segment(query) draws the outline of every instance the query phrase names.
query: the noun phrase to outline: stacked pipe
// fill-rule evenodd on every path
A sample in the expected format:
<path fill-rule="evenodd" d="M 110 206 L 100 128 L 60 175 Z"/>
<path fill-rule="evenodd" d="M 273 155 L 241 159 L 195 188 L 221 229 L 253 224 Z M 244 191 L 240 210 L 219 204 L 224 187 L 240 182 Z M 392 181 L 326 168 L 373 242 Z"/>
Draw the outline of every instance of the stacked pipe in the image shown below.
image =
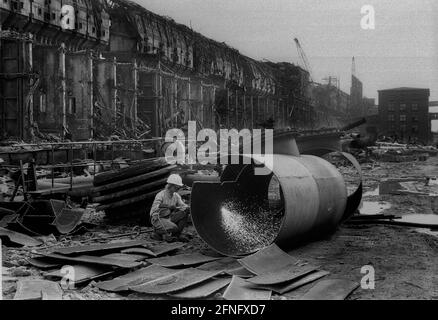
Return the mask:
<path fill-rule="evenodd" d="M 163 158 L 145 160 L 129 167 L 118 170 L 109 171 L 96 176 L 94 180 L 94 185 L 90 197 L 91 202 L 98 203 L 97 211 L 105 211 L 106 214 L 112 216 L 116 215 L 120 217 L 126 215 L 146 212 L 147 206 L 154 198 L 157 193 L 164 188 L 168 175 L 177 167 L 167 164 Z"/>

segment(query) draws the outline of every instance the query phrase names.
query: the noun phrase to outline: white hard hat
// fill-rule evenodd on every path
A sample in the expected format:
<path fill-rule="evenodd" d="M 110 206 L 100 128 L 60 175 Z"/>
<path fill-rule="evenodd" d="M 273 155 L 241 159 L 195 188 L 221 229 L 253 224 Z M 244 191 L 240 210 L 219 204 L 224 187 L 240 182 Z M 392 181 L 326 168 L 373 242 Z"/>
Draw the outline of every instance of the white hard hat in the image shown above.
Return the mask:
<path fill-rule="evenodd" d="M 182 178 L 177 174 L 171 174 L 167 180 L 167 183 L 170 184 L 176 185 L 181 187 L 185 186 L 184 185 L 182 181 Z"/>

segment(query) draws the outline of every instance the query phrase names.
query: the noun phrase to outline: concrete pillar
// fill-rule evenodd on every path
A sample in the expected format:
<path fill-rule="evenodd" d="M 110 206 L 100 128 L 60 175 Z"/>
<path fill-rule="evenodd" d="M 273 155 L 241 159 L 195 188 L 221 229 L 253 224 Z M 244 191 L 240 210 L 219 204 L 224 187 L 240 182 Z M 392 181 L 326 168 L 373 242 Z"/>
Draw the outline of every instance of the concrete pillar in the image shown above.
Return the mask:
<path fill-rule="evenodd" d="M 117 98 L 118 94 L 117 85 L 117 59 L 115 56 L 113 59 L 112 71 L 113 83 L 113 100 L 112 98 L 113 104 L 113 116 L 114 126 L 116 126 L 117 114 Z"/>
<path fill-rule="evenodd" d="M 94 137 L 95 130 L 94 123 L 94 92 L 93 87 L 94 83 L 93 78 L 94 77 L 93 70 L 93 61 L 92 52 L 90 51 L 88 56 L 89 86 L 89 91 L 90 95 L 89 99 L 90 107 L 90 138 L 93 139 Z"/>
<path fill-rule="evenodd" d="M 66 71 L 65 66 L 66 68 L 65 61 L 65 53 L 66 49 L 64 43 L 61 43 L 61 48 L 59 56 L 59 66 L 61 85 L 61 98 L 62 122 L 62 135 L 64 136 L 66 132 L 67 128 L 67 118 L 66 113 L 67 115 L 66 104 L 66 77 L 65 75 Z"/>

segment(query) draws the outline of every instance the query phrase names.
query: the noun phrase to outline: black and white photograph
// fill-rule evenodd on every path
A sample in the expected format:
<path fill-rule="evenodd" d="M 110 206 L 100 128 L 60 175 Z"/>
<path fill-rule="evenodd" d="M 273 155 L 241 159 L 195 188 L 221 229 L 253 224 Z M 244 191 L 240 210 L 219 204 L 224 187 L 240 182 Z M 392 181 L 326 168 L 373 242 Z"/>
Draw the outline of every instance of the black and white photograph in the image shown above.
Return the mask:
<path fill-rule="evenodd" d="M 438 300 L 438 1 L 429 0 L 0 0 L 0 301 L 14 306 L 15 300 L 138 301 L 164 317 L 203 318 L 239 316 L 262 317 L 284 304 L 284 313 L 301 300 Z"/>

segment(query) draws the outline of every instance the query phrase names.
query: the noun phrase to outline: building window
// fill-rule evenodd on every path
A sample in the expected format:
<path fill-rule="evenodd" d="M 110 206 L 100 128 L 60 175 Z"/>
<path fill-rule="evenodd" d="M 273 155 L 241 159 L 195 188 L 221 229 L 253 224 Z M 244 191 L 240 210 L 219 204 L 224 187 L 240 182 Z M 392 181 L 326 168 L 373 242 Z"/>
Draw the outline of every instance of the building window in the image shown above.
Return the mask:
<path fill-rule="evenodd" d="M 71 114 L 75 114 L 76 112 L 76 101 L 75 97 L 69 97 L 68 104 L 68 113 Z"/>
<path fill-rule="evenodd" d="M 390 103 L 389 101 L 388 107 L 388 111 L 394 111 L 395 107 L 395 103 L 391 101 Z"/>
<path fill-rule="evenodd" d="M 407 130 L 407 126 L 405 125 L 401 125 L 400 128 L 401 132 L 406 132 Z"/>
<path fill-rule="evenodd" d="M 400 104 L 400 111 L 405 111 L 406 109 L 406 104 L 402 103 L 404 104 Z"/>
<path fill-rule="evenodd" d="M 400 122 L 406 122 L 407 118 L 406 115 L 400 115 Z"/>
<path fill-rule="evenodd" d="M 38 15 L 41 16 L 42 14 L 42 9 L 40 8 L 38 8 Z"/>
<path fill-rule="evenodd" d="M 56 19 L 56 15 L 53 11 L 51 15 L 52 15 L 52 20 L 55 20 Z"/>
<path fill-rule="evenodd" d="M 412 119 L 413 122 L 418 122 L 419 121 L 419 117 L 417 116 L 413 116 Z"/>
<path fill-rule="evenodd" d="M 40 102 L 39 109 L 40 113 L 45 113 L 47 110 L 47 103 L 46 94 L 41 94 L 40 97 Z"/>
<path fill-rule="evenodd" d="M 24 3 L 22 2 L 20 2 L 20 9 L 23 9 L 24 7 Z"/>
<path fill-rule="evenodd" d="M 388 121 L 395 121 L 395 116 L 393 115 L 389 115 L 388 117 Z"/>
<path fill-rule="evenodd" d="M 418 126 L 413 126 L 412 129 L 412 133 L 418 133 L 419 131 Z"/>
<path fill-rule="evenodd" d="M 418 103 L 413 103 L 412 106 L 412 111 L 418 111 L 419 110 L 419 106 Z"/>

